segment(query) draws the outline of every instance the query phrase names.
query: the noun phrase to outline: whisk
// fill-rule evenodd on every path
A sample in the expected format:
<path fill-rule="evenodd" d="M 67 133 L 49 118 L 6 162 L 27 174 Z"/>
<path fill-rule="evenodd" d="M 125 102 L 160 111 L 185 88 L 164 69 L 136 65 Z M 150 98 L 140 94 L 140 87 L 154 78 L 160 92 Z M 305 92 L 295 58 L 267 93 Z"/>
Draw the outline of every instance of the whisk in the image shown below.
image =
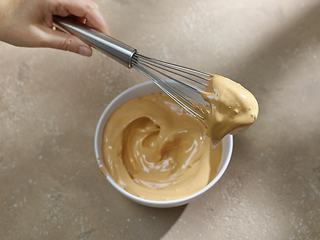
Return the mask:
<path fill-rule="evenodd" d="M 137 50 L 111 37 L 101 33 L 89 27 L 70 17 L 62 17 L 54 16 L 53 19 L 54 25 L 60 29 L 78 37 L 99 51 L 107 55 L 125 66 L 129 68 L 134 68 L 156 84 L 160 89 L 174 100 L 178 104 L 193 116 L 201 120 L 204 118 L 199 109 L 199 105 L 207 105 L 208 103 L 204 101 L 198 91 L 199 90 L 205 91 L 207 81 L 206 79 L 210 77 L 207 73 L 193 69 L 178 65 L 155 59 L 138 54 Z"/>

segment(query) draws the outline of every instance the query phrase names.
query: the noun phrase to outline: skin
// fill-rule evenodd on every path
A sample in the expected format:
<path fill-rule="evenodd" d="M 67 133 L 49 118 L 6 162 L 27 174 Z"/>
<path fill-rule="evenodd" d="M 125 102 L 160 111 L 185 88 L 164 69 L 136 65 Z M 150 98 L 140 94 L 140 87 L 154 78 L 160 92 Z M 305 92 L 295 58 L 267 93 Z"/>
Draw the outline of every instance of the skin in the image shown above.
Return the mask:
<path fill-rule="evenodd" d="M 108 26 L 100 12 L 97 4 L 89 0 L 0 0 L 0 41 L 2 41 L 16 46 L 25 47 L 44 47 L 64 50 L 80 54 L 86 56 L 92 56 L 92 50 L 90 46 L 76 37 L 57 30 L 53 29 L 52 15 L 56 15 L 64 17 L 71 15 L 78 17 L 79 20 L 86 20 L 85 24 L 101 32 L 109 35 Z"/>

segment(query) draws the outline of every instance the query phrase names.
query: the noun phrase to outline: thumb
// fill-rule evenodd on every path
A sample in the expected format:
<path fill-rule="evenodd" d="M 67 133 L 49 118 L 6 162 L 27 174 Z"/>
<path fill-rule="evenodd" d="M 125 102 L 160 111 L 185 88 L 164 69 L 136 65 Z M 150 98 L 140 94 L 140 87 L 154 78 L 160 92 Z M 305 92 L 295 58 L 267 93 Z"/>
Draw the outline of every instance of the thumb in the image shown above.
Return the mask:
<path fill-rule="evenodd" d="M 65 33 L 61 31 L 54 30 L 49 28 L 45 28 L 44 30 L 46 34 L 45 39 L 45 40 L 42 47 L 46 47 L 58 49 L 73 52 L 81 55 L 90 57 L 92 54 L 92 50 L 90 46 L 78 38 L 72 35 Z"/>

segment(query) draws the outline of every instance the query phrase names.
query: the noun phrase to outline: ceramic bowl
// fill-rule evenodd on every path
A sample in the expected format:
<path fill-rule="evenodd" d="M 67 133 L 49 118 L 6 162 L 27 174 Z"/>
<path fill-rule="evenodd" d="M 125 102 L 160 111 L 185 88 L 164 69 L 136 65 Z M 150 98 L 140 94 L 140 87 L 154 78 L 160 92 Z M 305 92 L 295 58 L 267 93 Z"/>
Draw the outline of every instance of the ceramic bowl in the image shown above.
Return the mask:
<path fill-rule="evenodd" d="M 162 208 L 174 207 L 183 205 L 188 203 L 200 196 L 214 186 L 224 173 L 230 161 L 232 153 L 233 147 L 233 139 L 232 135 L 227 135 L 222 141 L 222 153 L 219 167 L 218 168 L 216 177 L 205 187 L 199 191 L 189 196 L 184 198 L 166 201 L 157 201 L 144 199 L 136 196 L 126 191 L 117 184 L 108 174 L 107 170 L 103 161 L 102 149 L 103 131 L 105 126 L 108 119 L 115 110 L 123 104 L 128 101 L 134 98 L 140 97 L 154 93 L 162 92 L 155 84 L 151 82 L 145 82 L 134 86 L 128 89 L 117 96 L 107 107 L 102 114 L 96 128 L 94 144 L 95 148 L 95 153 L 98 164 L 100 168 L 106 172 L 109 183 L 122 194 L 131 200 L 146 206 Z"/>

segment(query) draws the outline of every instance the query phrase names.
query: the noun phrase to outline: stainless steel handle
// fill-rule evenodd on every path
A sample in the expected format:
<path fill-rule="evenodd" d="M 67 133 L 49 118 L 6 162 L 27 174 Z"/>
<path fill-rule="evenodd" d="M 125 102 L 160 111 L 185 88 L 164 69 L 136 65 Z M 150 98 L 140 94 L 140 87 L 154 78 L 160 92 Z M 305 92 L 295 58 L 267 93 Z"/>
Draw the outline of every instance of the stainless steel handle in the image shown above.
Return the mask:
<path fill-rule="evenodd" d="M 79 38 L 96 49 L 105 54 L 129 68 L 133 67 L 132 66 L 131 61 L 133 56 L 137 51 L 133 48 L 111 37 L 89 27 L 74 19 L 69 17 L 65 17 L 53 16 L 53 22 L 55 26 L 62 30 L 66 31 L 71 34 Z"/>

